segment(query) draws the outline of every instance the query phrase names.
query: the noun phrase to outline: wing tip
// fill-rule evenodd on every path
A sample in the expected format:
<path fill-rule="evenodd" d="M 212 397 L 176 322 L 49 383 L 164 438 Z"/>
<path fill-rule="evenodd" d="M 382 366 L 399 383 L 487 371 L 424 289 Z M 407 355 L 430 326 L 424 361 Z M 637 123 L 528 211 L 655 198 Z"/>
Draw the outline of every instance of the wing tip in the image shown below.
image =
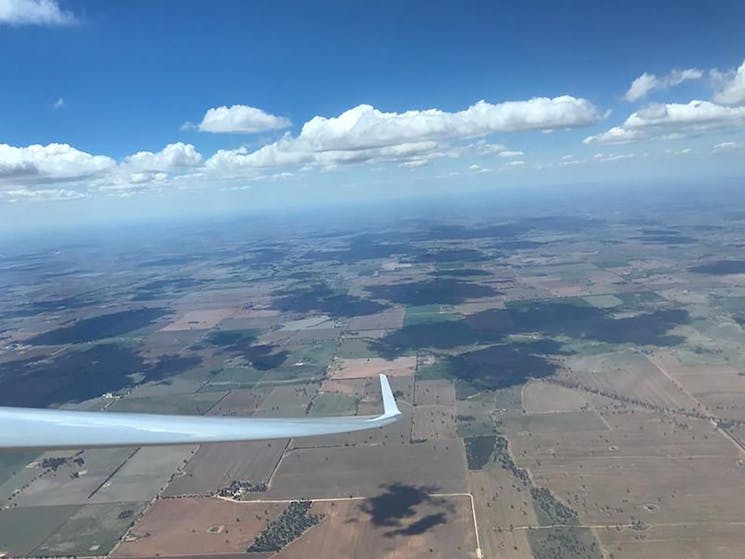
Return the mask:
<path fill-rule="evenodd" d="M 393 418 L 401 415 L 401 412 L 398 407 L 387 377 L 385 374 L 379 374 L 380 379 L 381 389 L 384 411 L 381 418 Z"/>

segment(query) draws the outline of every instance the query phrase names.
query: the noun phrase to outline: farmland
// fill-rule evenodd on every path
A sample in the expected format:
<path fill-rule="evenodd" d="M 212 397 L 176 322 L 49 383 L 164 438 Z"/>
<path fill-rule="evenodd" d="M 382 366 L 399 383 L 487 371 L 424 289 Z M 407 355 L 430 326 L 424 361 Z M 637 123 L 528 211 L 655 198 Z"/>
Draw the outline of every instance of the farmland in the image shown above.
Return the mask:
<path fill-rule="evenodd" d="M 3 263 L 9 278 L 0 294 L 0 404 L 94 410 L 266 417 L 373 415 L 382 410 L 377 374 L 388 374 L 404 418 L 383 429 L 328 436 L 228 444 L 0 454 L 0 553 L 25 556 L 73 555 L 126 557 L 183 556 L 219 557 L 244 553 L 264 533 L 261 544 L 280 548 L 274 557 L 292 559 L 303 556 L 517 558 L 733 557 L 744 546 L 745 404 L 745 275 L 730 253 L 745 237 L 745 217 L 732 217 L 726 234 L 707 225 L 716 220 L 716 209 L 695 211 L 669 204 L 625 215 L 590 207 L 579 210 L 558 204 L 530 217 L 494 206 L 458 213 L 435 207 L 420 219 L 336 218 L 330 230 L 315 221 L 217 224 L 223 243 L 205 248 L 188 231 L 163 228 L 158 244 L 70 240 L 64 251 L 8 252 Z M 64 269 L 79 270 L 63 282 L 48 274 Z M 234 501 L 221 489 L 247 487 Z M 282 515 L 291 502 L 302 502 L 303 511 Z M 645 224 L 654 209 L 655 227 Z"/>

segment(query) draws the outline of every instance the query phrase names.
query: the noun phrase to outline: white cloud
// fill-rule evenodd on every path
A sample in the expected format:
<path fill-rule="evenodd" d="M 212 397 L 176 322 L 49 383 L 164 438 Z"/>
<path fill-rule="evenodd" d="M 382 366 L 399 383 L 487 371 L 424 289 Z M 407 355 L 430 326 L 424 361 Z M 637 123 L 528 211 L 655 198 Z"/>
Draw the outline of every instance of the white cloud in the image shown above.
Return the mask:
<path fill-rule="evenodd" d="M 725 105 L 741 105 L 745 104 L 745 60 L 737 69 L 722 73 L 717 70 L 712 70 L 711 75 L 716 87 L 713 99 L 716 102 Z"/>
<path fill-rule="evenodd" d="M 75 179 L 93 175 L 110 169 L 116 165 L 115 161 L 107 156 L 90 154 L 76 149 L 69 145 L 52 143 L 45 146 L 41 145 L 32 145 L 25 147 L 16 147 L 5 144 L 0 144 L 0 180 L 5 179 L 21 180 L 25 177 L 33 176 L 35 180 L 41 181 L 50 179 L 65 180 Z"/>
<path fill-rule="evenodd" d="M 632 153 L 624 154 L 617 154 L 595 153 L 592 158 L 594 161 L 601 162 L 609 162 L 630 159 L 637 158 L 637 155 Z"/>
<path fill-rule="evenodd" d="M 519 160 L 514 160 L 516 161 L 511 161 L 504 164 L 505 167 L 518 167 L 526 165 L 525 161 Z"/>
<path fill-rule="evenodd" d="M 602 144 L 627 143 L 655 138 L 676 139 L 695 133 L 699 133 L 715 129 L 737 128 L 745 124 L 745 107 L 727 107 L 707 101 L 693 100 L 686 104 L 673 103 L 652 105 L 631 114 L 621 126 L 615 127 L 603 133 L 585 138 L 584 143 L 589 144 L 597 143 Z"/>
<path fill-rule="evenodd" d="M 543 98 L 495 104 L 480 101 L 463 111 L 450 113 L 436 109 L 407 111 L 403 113 L 384 113 L 369 105 L 360 105 L 333 118 L 315 117 L 305 124 L 297 140 L 307 143 L 312 149 L 320 151 L 338 149 L 342 150 L 371 148 L 427 140 L 476 137 L 498 132 L 579 127 L 596 123 L 600 118 L 599 112 L 589 101 L 568 96 L 552 98 Z"/>
<path fill-rule="evenodd" d="M 159 152 L 141 151 L 125 158 L 125 163 L 136 169 L 149 170 L 167 170 L 194 167 L 198 166 L 202 161 L 202 156 L 193 145 L 179 142 L 167 146 Z"/>
<path fill-rule="evenodd" d="M 196 126 L 201 132 L 224 133 L 254 133 L 287 128 L 292 125 L 289 120 L 283 117 L 270 114 L 260 109 L 244 105 L 234 105 L 229 107 L 225 106 L 208 109 L 200 123 Z M 187 123 L 181 128 L 192 128 L 196 125 Z"/>
<path fill-rule="evenodd" d="M 745 149 L 745 142 L 737 141 L 725 141 L 717 144 L 713 146 L 712 150 L 717 153 L 726 152 L 736 151 Z"/>
<path fill-rule="evenodd" d="M 505 158 L 509 158 L 520 157 L 525 155 L 523 151 L 518 151 L 506 150 L 500 153 L 499 152 L 499 157 Z"/>
<path fill-rule="evenodd" d="M 0 190 L 0 199 L 12 203 L 23 201 L 35 201 L 39 202 L 46 201 L 57 201 L 78 199 L 86 197 L 86 195 L 78 191 L 66 189 L 39 189 L 17 188 L 8 190 Z"/>
<path fill-rule="evenodd" d="M 51 106 L 52 110 L 58 110 L 64 108 L 65 108 L 66 105 L 64 100 L 61 96 L 53 102 Z"/>
<path fill-rule="evenodd" d="M 294 137 L 288 134 L 279 140 L 250 153 L 245 147 L 232 150 L 220 150 L 206 162 L 206 167 L 214 171 L 308 164 L 324 166 L 373 161 L 402 161 L 430 159 L 455 155 L 451 147 L 443 142 L 485 136 L 492 133 L 547 129 L 573 128 L 593 124 L 599 121 L 601 116 L 597 108 L 587 100 L 568 96 L 493 104 L 481 101 L 462 111 L 451 113 L 436 109 L 412 110 L 401 113 L 384 113 L 369 105 L 359 105 L 333 118 L 317 116 L 304 124 L 299 135 Z M 483 153 L 505 151 L 503 146 L 478 143 L 475 148 Z"/>
<path fill-rule="evenodd" d="M 624 96 L 625 100 L 631 102 L 637 101 L 647 96 L 651 91 L 665 89 L 676 86 L 688 80 L 697 80 L 702 78 L 704 74 L 701 70 L 692 68 L 683 70 L 675 70 L 664 76 L 659 77 L 653 74 L 644 73 L 634 80 Z"/>
<path fill-rule="evenodd" d="M 71 25 L 77 23 L 76 17 L 70 12 L 62 10 L 56 0 L 0 0 L 0 25 L 4 24 L 14 26 L 30 25 L 55 26 Z"/>
<path fill-rule="evenodd" d="M 609 153 L 599 152 L 594 154 L 590 157 L 585 159 L 577 159 L 572 156 L 563 156 L 558 163 L 559 167 L 579 166 L 581 165 L 610 163 L 634 159 L 645 159 L 651 156 L 649 152 L 635 153 Z M 682 154 L 689 153 L 688 149 L 679 151 L 675 154 Z"/>
<path fill-rule="evenodd" d="M 489 143 L 484 140 L 480 140 L 471 146 L 477 153 L 486 155 L 491 154 L 499 154 L 507 150 L 506 146 L 499 144 L 493 144 Z"/>

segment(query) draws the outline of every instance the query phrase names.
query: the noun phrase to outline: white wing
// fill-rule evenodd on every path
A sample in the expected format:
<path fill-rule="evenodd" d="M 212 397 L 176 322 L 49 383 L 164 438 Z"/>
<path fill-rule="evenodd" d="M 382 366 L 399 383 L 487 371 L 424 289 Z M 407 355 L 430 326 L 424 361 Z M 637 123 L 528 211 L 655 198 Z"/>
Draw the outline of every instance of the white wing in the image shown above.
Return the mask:
<path fill-rule="evenodd" d="M 56 449 L 177 444 L 240 441 L 312 436 L 348 432 L 376 428 L 396 421 L 401 415 L 386 376 L 381 374 L 380 379 L 384 410 L 382 415 L 314 418 L 258 418 L 214 417 L 128 413 L 115 413 L 0 407 L 0 449 Z"/>

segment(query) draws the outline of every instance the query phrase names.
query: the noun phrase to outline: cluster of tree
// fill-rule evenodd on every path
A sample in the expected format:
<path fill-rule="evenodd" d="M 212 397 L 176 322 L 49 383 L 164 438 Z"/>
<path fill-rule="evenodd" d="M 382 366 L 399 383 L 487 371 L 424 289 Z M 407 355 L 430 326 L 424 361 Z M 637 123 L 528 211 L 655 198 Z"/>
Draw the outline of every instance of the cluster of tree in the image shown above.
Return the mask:
<path fill-rule="evenodd" d="M 50 457 L 46 457 L 42 460 L 41 465 L 42 469 L 47 469 L 55 471 L 60 467 L 71 462 L 75 464 L 80 467 L 85 463 L 83 458 L 79 456 L 74 457 L 57 457 L 54 456 Z"/>
<path fill-rule="evenodd" d="M 560 502 L 549 489 L 542 487 L 531 487 L 531 495 L 536 506 L 547 515 L 552 524 L 578 524 L 578 515 L 576 511 Z"/>
<path fill-rule="evenodd" d="M 515 463 L 509 451 L 509 443 L 505 437 L 497 435 L 495 439 L 494 453 L 498 463 L 505 469 L 511 473 L 526 486 L 531 486 L 532 482 L 527 471 L 523 468 L 518 467 Z"/>
<path fill-rule="evenodd" d="M 534 532 L 531 537 L 531 549 L 536 559 L 598 559 L 602 556 L 598 545 L 594 538 L 590 541 L 586 541 L 579 530 L 575 528 L 551 528 L 540 530 L 540 537 Z"/>
<path fill-rule="evenodd" d="M 469 437 L 464 439 L 467 461 L 469 470 L 480 470 L 489 462 L 495 448 L 496 436 L 485 436 Z"/>
<path fill-rule="evenodd" d="M 292 501 L 278 518 L 268 523 L 266 527 L 247 550 L 249 552 L 276 552 L 297 538 L 308 529 L 317 524 L 323 519 L 323 515 L 308 514 L 312 503 L 308 500 Z"/>
<path fill-rule="evenodd" d="M 266 483 L 262 482 L 256 483 L 248 481 L 234 480 L 229 485 L 218 490 L 218 495 L 224 497 L 239 498 L 246 493 L 257 492 L 262 492 L 266 491 L 268 487 Z"/>
<path fill-rule="evenodd" d="M 706 420 L 713 420 L 721 422 L 713 416 L 696 411 L 683 408 L 673 408 L 663 407 L 649 402 L 608 391 L 595 387 L 583 385 L 579 382 L 553 378 L 543 378 L 544 381 L 567 388 L 584 391 L 618 401 L 626 404 L 630 404 L 647 409 L 667 413 L 672 413 L 688 417 Z"/>

